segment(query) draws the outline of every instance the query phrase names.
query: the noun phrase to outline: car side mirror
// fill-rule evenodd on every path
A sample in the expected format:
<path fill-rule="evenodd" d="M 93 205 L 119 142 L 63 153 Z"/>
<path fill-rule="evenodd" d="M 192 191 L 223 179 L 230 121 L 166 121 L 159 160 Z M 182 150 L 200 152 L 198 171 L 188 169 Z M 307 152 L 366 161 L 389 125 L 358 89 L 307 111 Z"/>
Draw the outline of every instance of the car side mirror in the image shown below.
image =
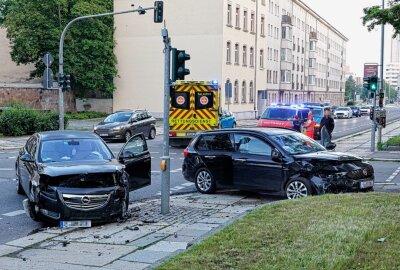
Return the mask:
<path fill-rule="evenodd" d="M 36 161 L 31 157 L 31 155 L 27 153 L 25 154 L 23 154 L 20 159 L 22 160 L 20 161 L 28 162 L 32 162 Z"/>
<path fill-rule="evenodd" d="M 273 149 L 271 153 L 272 160 L 277 162 L 281 162 L 282 160 L 282 155 L 277 149 Z"/>

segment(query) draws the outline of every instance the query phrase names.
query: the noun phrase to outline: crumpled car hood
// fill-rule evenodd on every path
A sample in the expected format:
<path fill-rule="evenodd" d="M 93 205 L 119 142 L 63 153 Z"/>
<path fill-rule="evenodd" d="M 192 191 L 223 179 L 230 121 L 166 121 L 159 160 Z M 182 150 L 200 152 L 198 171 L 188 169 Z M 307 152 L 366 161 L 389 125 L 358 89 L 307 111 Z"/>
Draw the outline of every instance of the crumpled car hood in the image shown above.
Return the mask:
<path fill-rule="evenodd" d="M 345 153 L 337 152 L 323 151 L 311 153 L 306 154 L 294 155 L 295 160 L 306 160 L 310 161 L 312 160 L 319 161 L 317 160 L 325 161 L 323 160 L 330 161 L 362 161 L 362 159 L 361 158 L 354 155 L 349 154 Z"/>
<path fill-rule="evenodd" d="M 54 177 L 66 175 L 82 174 L 91 173 L 112 173 L 118 171 L 120 171 L 124 166 L 114 159 L 110 161 L 88 161 L 84 162 L 80 161 L 74 162 L 75 161 L 59 163 L 42 164 L 40 170 L 40 174 L 49 175 L 47 176 Z"/>

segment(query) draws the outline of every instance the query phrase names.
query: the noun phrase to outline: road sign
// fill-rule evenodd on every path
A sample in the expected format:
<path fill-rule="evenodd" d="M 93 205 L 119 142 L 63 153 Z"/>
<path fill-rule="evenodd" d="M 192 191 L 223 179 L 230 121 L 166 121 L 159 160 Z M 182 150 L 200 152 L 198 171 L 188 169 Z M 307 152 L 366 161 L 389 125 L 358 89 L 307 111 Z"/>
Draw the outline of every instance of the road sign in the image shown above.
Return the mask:
<path fill-rule="evenodd" d="M 46 67 L 44 72 L 42 86 L 47 89 L 52 89 L 53 87 L 53 72 L 50 67 L 53 63 L 54 62 L 54 58 L 50 53 L 46 53 L 44 57 L 43 56 L 42 61 Z"/>
<path fill-rule="evenodd" d="M 380 66 L 376 63 L 365 63 L 364 66 L 364 77 L 367 77 L 378 76 L 378 66 Z"/>

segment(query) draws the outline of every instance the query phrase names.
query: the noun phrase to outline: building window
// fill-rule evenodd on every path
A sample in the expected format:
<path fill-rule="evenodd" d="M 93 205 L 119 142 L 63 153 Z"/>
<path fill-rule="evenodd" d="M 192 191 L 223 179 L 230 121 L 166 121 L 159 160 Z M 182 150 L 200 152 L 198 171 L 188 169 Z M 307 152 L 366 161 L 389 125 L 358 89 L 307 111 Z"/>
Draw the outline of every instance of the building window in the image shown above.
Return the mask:
<path fill-rule="evenodd" d="M 227 24 L 228 26 L 232 26 L 232 5 L 230 4 L 228 4 L 227 13 Z"/>
<path fill-rule="evenodd" d="M 247 66 L 247 46 L 243 46 L 243 57 L 242 62 L 243 66 Z"/>
<path fill-rule="evenodd" d="M 230 104 L 230 100 L 231 102 L 230 97 L 226 97 L 225 100 L 225 104 Z M 227 79 L 226 82 L 225 86 L 226 85 L 230 83 L 230 79 Z M 227 89 L 224 90 L 227 91 Z M 231 90 L 232 92 L 232 89 Z"/>
<path fill-rule="evenodd" d="M 292 51 L 291 49 L 283 48 L 281 50 L 281 61 L 291 62 L 292 60 Z"/>
<path fill-rule="evenodd" d="M 282 29 L 282 39 L 290 40 L 291 42 L 292 35 L 292 33 L 291 35 L 292 31 L 291 27 L 287 26 L 283 26 Z"/>
<path fill-rule="evenodd" d="M 264 50 L 261 49 L 260 52 L 260 69 L 263 69 L 264 67 Z"/>
<path fill-rule="evenodd" d="M 316 49 L 316 41 L 310 41 L 309 46 L 310 51 L 315 51 Z"/>
<path fill-rule="evenodd" d="M 315 75 L 309 75 L 308 78 L 308 84 L 311 85 L 315 85 L 315 78 L 316 80 Z"/>
<path fill-rule="evenodd" d="M 261 36 L 265 36 L 265 18 L 263 14 L 261 17 Z"/>
<path fill-rule="evenodd" d="M 243 17 L 243 29 L 244 31 L 248 31 L 248 11 L 246 10 L 244 10 Z"/>
<path fill-rule="evenodd" d="M 254 92 L 253 81 L 250 81 L 249 88 L 249 99 L 250 103 L 253 103 L 254 101 Z"/>
<path fill-rule="evenodd" d="M 254 67 L 254 49 L 252 46 L 250 49 L 250 67 Z"/>
<path fill-rule="evenodd" d="M 247 101 L 246 102 L 247 92 L 247 88 L 246 83 L 247 82 L 243 81 L 242 86 L 242 92 L 241 103 L 246 103 Z"/>
<path fill-rule="evenodd" d="M 284 83 L 290 83 L 291 81 L 291 71 L 289 70 L 281 70 L 281 82 Z"/>
<path fill-rule="evenodd" d="M 250 32 L 253 33 L 255 32 L 255 13 L 253 12 L 251 12 L 250 27 Z"/>
<path fill-rule="evenodd" d="M 236 28 L 240 28 L 240 8 L 238 5 L 236 8 L 235 19 L 236 17 L 235 24 Z"/>
<path fill-rule="evenodd" d="M 235 55 L 235 65 L 239 65 L 239 45 L 237 42 L 235 45 L 235 53 L 234 51 Z"/>
<path fill-rule="evenodd" d="M 238 103 L 239 101 L 239 84 L 237 80 L 236 80 L 234 84 L 234 103 Z"/>
<path fill-rule="evenodd" d="M 310 58 L 309 61 L 309 68 L 316 68 L 316 59 L 314 58 Z"/>
<path fill-rule="evenodd" d="M 227 42 L 226 57 L 226 63 L 229 64 L 231 63 L 231 42 Z"/>

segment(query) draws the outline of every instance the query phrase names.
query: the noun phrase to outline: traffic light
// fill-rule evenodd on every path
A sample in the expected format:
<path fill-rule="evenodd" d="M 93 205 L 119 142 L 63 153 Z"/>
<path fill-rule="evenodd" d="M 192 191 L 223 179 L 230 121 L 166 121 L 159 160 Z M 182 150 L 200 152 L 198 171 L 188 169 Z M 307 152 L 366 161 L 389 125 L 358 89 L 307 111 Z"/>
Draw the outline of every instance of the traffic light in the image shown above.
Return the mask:
<path fill-rule="evenodd" d="M 365 89 L 370 90 L 370 77 L 364 77 L 363 80 L 364 81 L 363 86 Z"/>
<path fill-rule="evenodd" d="M 382 93 L 379 93 L 379 107 L 382 108 L 383 108 L 384 98 L 384 92 L 380 92 Z"/>
<path fill-rule="evenodd" d="M 378 80 L 377 76 L 374 76 L 370 77 L 369 86 L 370 84 L 370 90 L 374 92 L 376 92 L 378 88 Z"/>
<path fill-rule="evenodd" d="M 154 6 L 154 23 L 162 23 L 163 21 L 163 1 L 155 1 Z"/>
<path fill-rule="evenodd" d="M 172 57 L 171 55 L 172 61 L 172 82 L 174 82 L 177 80 L 184 80 L 186 75 L 190 75 L 190 70 L 185 67 L 185 62 L 189 60 L 190 60 L 190 55 L 185 52 L 185 50 L 178 50 L 174 47 L 172 50 Z"/>
<path fill-rule="evenodd" d="M 65 76 L 65 84 L 64 88 L 65 90 L 69 90 L 71 89 L 71 85 L 70 76 L 71 75 L 67 74 Z"/>

